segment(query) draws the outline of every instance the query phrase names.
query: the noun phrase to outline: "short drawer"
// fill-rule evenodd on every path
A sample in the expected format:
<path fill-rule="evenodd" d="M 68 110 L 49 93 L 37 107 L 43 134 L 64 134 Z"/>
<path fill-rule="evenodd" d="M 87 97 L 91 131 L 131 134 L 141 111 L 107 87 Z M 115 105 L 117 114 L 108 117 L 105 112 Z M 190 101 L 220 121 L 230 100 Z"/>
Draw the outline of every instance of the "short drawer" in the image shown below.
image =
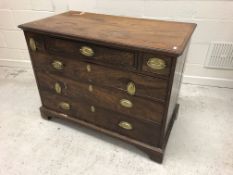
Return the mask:
<path fill-rule="evenodd" d="M 100 87 L 92 84 L 82 83 L 60 77 L 54 75 L 41 73 L 40 72 L 36 72 L 39 85 L 40 89 L 53 93 L 56 93 L 60 95 L 65 96 L 74 100 L 85 102 L 95 105 L 97 105 L 103 108 L 118 112 L 119 113 L 134 117 L 134 118 L 138 118 L 160 124 L 161 123 L 164 111 L 164 105 L 159 102 L 156 102 L 137 97 L 132 96 L 126 94 L 121 91 L 114 89 Z"/>
<path fill-rule="evenodd" d="M 160 133 L 160 126 L 156 125 L 146 122 L 133 118 L 110 111 L 90 104 L 79 101 L 73 101 L 68 98 L 63 97 L 55 95 L 42 91 L 41 93 L 42 97 L 42 101 L 44 106 L 55 111 L 72 116 L 101 127 L 115 132 L 133 139 L 135 139 L 154 146 L 157 146 L 158 144 Z"/>
<path fill-rule="evenodd" d="M 55 38 L 46 37 L 45 39 L 45 43 L 47 51 L 50 53 L 56 54 L 62 56 L 72 57 L 90 62 L 94 62 L 104 64 L 108 64 L 114 66 L 121 67 L 129 69 L 135 69 L 135 54 L 132 52 L 127 50 L 123 50 L 107 47 L 106 47 L 85 42 L 78 42 L 70 40 L 59 39 Z"/>
<path fill-rule="evenodd" d="M 40 53 L 32 53 L 32 60 L 34 64 L 35 69 L 42 72 L 47 72 L 55 74 L 61 76 L 84 82 L 95 84 L 105 87 L 110 87 L 115 88 L 133 96 L 149 98 L 150 99 L 163 102 L 166 100 L 167 90 L 167 81 L 164 79 L 135 74 L 135 73 L 117 70 L 94 64 L 84 62 L 73 59 L 69 59 L 62 57 L 57 57 L 53 55 L 44 54 Z M 53 63 L 56 63 L 57 60 L 58 66 L 61 64 L 61 68 L 54 68 Z"/>
<path fill-rule="evenodd" d="M 145 73 L 154 76 L 160 75 L 165 76 L 169 76 L 171 69 L 171 58 L 166 57 L 162 55 L 152 54 L 147 53 L 143 53 L 141 58 L 142 60 L 142 64 L 141 71 Z"/>

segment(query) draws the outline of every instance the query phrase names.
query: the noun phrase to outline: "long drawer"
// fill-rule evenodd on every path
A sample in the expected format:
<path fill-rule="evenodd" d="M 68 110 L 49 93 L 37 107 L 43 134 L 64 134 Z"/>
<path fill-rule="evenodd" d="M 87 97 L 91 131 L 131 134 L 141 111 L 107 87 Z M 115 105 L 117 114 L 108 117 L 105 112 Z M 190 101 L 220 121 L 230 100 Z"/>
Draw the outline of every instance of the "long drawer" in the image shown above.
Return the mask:
<path fill-rule="evenodd" d="M 99 86 L 112 87 L 118 89 L 127 93 L 133 96 L 143 97 L 158 101 L 164 102 L 166 100 L 167 88 L 167 81 L 163 79 L 157 78 L 153 78 L 148 76 L 138 75 L 131 72 L 127 72 L 109 68 L 86 62 L 76 61 L 78 60 L 59 57 L 52 55 L 40 53 L 35 53 L 37 54 L 32 53 L 32 60 L 34 64 L 35 69 L 39 71 L 52 73 L 61 76 L 70 78 L 76 80 L 90 83 L 94 84 L 98 84 Z"/>
<path fill-rule="evenodd" d="M 82 101 L 74 101 L 69 98 L 64 97 L 53 94 L 42 90 L 41 92 L 42 100 L 43 105 L 48 108 L 61 113 L 69 115 L 91 123 L 101 127 L 118 133 L 131 138 L 141 141 L 157 147 L 160 133 L 160 126 L 156 125 L 140 120 L 113 112 L 104 109 L 100 107 L 89 104 Z"/>
<path fill-rule="evenodd" d="M 100 106 L 100 107 L 121 113 L 132 117 L 139 118 L 146 120 L 152 121 L 159 124 L 161 123 L 164 111 L 164 105 L 159 102 L 156 102 L 137 97 L 132 96 L 125 93 L 121 91 L 114 89 L 101 87 L 94 85 L 90 83 L 82 83 L 54 75 L 38 72 L 36 72 L 39 85 L 40 89 L 53 93 L 56 93 L 60 95 L 68 97 L 77 101 L 87 102 L 91 104 Z"/>
<path fill-rule="evenodd" d="M 131 69 L 135 69 L 136 64 L 135 63 L 135 54 L 131 51 L 121 49 L 121 50 L 115 48 L 111 48 L 99 45 L 96 45 L 86 42 L 75 41 L 50 37 L 45 37 L 45 44 L 46 50 L 50 53 L 51 53 L 68 56 L 71 57 L 75 57 L 79 59 L 92 62 L 96 62 L 102 64 L 106 64 L 114 66 L 119 66 L 123 68 Z"/>

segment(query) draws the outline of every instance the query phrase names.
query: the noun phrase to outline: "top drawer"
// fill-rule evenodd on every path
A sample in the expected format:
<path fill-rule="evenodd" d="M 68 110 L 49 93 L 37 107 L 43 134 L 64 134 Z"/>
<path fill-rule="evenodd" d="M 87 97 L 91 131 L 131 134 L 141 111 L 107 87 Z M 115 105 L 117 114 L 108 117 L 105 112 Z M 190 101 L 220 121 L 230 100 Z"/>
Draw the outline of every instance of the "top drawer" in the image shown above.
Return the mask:
<path fill-rule="evenodd" d="M 123 67 L 127 68 L 136 69 L 133 67 L 136 67 L 135 62 L 135 55 L 134 53 L 127 50 L 120 50 L 102 46 L 99 46 L 92 44 L 84 42 L 79 42 L 54 38 L 46 37 L 45 40 L 45 45 L 48 52 L 64 56 L 73 57 L 87 61 L 92 62 L 98 62 L 104 64 L 110 64 L 114 66 Z"/>

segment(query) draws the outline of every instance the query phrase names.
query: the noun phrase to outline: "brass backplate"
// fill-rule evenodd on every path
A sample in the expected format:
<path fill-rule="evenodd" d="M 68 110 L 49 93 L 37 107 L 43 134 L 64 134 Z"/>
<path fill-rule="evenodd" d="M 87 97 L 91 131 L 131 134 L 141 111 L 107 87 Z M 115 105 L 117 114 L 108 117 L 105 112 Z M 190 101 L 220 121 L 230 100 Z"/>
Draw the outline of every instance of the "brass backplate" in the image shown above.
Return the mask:
<path fill-rule="evenodd" d="M 127 85 L 127 93 L 131 95 L 134 95 L 136 91 L 136 87 L 134 83 L 133 82 L 129 82 Z"/>
<path fill-rule="evenodd" d="M 93 49 L 87 46 L 82 46 L 80 50 L 80 53 L 85 56 L 90 57 L 91 57 L 95 54 L 94 53 Z"/>
<path fill-rule="evenodd" d="M 91 106 L 90 110 L 91 108 L 91 112 L 95 112 L 95 107 L 93 106 Z"/>
<path fill-rule="evenodd" d="M 62 70 L 64 67 L 63 63 L 60 61 L 56 60 L 52 62 L 52 66 L 53 68 L 58 70 Z"/>
<path fill-rule="evenodd" d="M 87 71 L 87 72 L 91 72 L 91 65 L 89 64 L 88 63 L 86 67 Z"/>
<path fill-rule="evenodd" d="M 66 110 L 70 110 L 70 104 L 66 102 L 60 102 L 59 105 L 60 108 Z"/>
<path fill-rule="evenodd" d="M 61 94 L 62 90 L 62 89 L 61 85 L 57 82 L 54 84 L 54 88 L 56 92 L 56 93 Z"/>
<path fill-rule="evenodd" d="M 147 61 L 147 65 L 152 69 L 157 70 L 161 70 L 165 68 L 166 66 L 166 64 L 164 60 L 159 58 L 151 58 Z"/>
<path fill-rule="evenodd" d="M 37 47 L 36 49 L 36 44 L 34 39 L 33 38 L 29 38 L 29 44 L 30 48 L 32 51 L 36 51 Z"/>
<path fill-rule="evenodd" d="M 121 106 L 128 108 L 132 108 L 133 107 L 133 103 L 129 100 L 125 99 L 121 99 L 120 102 Z"/>
<path fill-rule="evenodd" d="M 121 121 L 118 125 L 120 127 L 127 130 L 132 130 L 133 128 L 132 124 L 130 124 L 130 123 L 125 121 Z"/>
<path fill-rule="evenodd" d="M 92 92 L 93 91 L 93 87 L 94 86 L 90 85 L 88 87 L 89 92 Z"/>

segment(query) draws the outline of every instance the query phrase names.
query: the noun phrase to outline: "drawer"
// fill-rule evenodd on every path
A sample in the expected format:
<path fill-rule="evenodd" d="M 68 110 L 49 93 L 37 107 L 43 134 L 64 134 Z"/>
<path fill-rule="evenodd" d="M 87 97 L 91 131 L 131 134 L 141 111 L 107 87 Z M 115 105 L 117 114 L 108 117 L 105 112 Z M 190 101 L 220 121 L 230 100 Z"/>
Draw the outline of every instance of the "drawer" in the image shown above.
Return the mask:
<path fill-rule="evenodd" d="M 140 75 L 130 72 L 122 71 L 101 66 L 84 62 L 79 61 L 72 59 L 63 58 L 40 53 L 32 53 L 32 60 L 34 63 L 35 69 L 44 72 L 49 72 L 61 76 L 84 82 L 86 82 L 99 85 L 99 86 L 116 88 L 117 89 L 134 96 L 143 97 L 158 101 L 164 102 L 166 100 L 167 88 L 167 81 L 163 79 Z M 63 65 L 61 69 L 56 69 L 51 65 L 55 61 L 59 61 Z"/>
<path fill-rule="evenodd" d="M 73 99 L 79 101 L 85 101 L 94 105 L 97 105 L 103 108 L 112 110 L 122 114 L 128 115 L 133 117 L 151 121 L 160 124 L 161 122 L 164 111 L 164 105 L 158 102 L 150 101 L 152 100 L 147 100 L 129 95 L 126 94 L 120 91 L 115 89 L 105 88 L 94 85 L 90 83 L 89 84 L 77 82 L 71 80 L 56 76 L 48 74 L 37 72 L 38 83 L 40 88 L 44 90 L 52 93 L 56 93 Z"/>
<path fill-rule="evenodd" d="M 94 62 L 104 64 L 108 64 L 113 66 L 129 68 L 135 69 L 136 65 L 135 64 L 135 55 L 134 53 L 127 50 L 121 50 L 92 44 L 84 42 L 78 42 L 70 40 L 66 40 L 46 37 L 45 40 L 46 48 L 49 53 L 58 54 L 56 55 L 63 56 L 72 57 L 76 59 L 79 59 L 84 60 L 90 62 Z"/>
<path fill-rule="evenodd" d="M 143 72 L 150 75 L 155 76 L 159 75 L 164 76 L 169 76 L 171 67 L 171 58 L 166 57 L 162 55 L 145 53 L 143 54 L 142 55 L 142 69 L 141 67 L 142 72 Z"/>
<path fill-rule="evenodd" d="M 42 91 L 41 93 L 42 97 L 42 101 L 44 106 L 55 111 L 75 117 L 87 122 L 91 123 L 95 125 L 118 133 L 124 136 L 126 136 L 157 147 L 158 143 L 160 134 L 160 126 L 156 125 L 123 115 L 119 115 L 118 113 L 112 112 L 99 107 L 88 104 L 81 101 L 72 101 L 68 98 L 60 96 L 54 95 L 50 93 Z"/>

